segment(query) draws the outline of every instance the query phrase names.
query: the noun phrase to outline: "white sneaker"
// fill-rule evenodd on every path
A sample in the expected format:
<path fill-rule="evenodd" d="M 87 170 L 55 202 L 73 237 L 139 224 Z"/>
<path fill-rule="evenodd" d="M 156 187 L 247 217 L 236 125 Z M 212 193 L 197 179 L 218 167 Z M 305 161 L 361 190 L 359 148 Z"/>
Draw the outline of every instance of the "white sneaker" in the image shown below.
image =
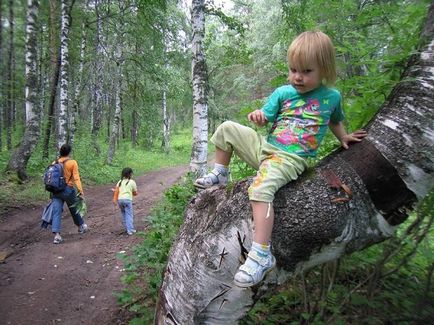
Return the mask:
<path fill-rule="evenodd" d="M 59 235 L 61 234 L 57 233 L 56 234 L 53 241 L 54 244 L 60 244 L 63 240 L 63 238 Z"/>
<path fill-rule="evenodd" d="M 199 188 L 206 189 L 216 185 L 227 185 L 228 179 L 228 174 L 224 175 L 220 173 L 215 170 L 214 170 L 202 177 L 197 179 L 194 183 L 194 187 L 195 186 Z"/>
<path fill-rule="evenodd" d="M 274 256 L 270 253 L 266 256 L 261 256 L 256 250 L 251 250 L 245 263 L 239 267 L 238 271 L 234 277 L 234 282 L 237 286 L 245 288 L 253 286 L 259 283 L 264 279 L 265 275 L 269 272 L 275 267 L 276 261 Z"/>
<path fill-rule="evenodd" d="M 83 234 L 88 231 L 88 227 L 87 224 L 84 223 L 78 227 L 78 233 Z"/>
<path fill-rule="evenodd" d="M 135 229 L 127 232 L 128 235 L 132 235 L 136 233 L 136 230 Z"/>

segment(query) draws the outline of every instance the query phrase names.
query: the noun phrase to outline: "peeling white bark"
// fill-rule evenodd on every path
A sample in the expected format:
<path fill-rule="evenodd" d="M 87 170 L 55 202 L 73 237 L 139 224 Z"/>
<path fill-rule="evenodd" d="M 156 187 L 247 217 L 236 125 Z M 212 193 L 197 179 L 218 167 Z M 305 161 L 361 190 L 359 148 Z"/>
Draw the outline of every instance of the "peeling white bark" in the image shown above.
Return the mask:
<path fill-rule="evenodd" d="M 61 5 L 61 41 L 60 50 L 61 54 L 60 75 L 60 105 L 58 115 L 58 121 L 57 125 L 58 129 L 57 140 L 57 149 L 67 142 L 68 122 L 68 83 L 69 75 L 68 77 L 69 55 L 69 32 L 70 24 L 68 12 L 69 10 L 69 5 L 68 0 L 62 0 Z"/>
<path fill-rule="evenodd" d="M 193 58 L 192 63 L 193 95 L 193 138 L 192 151 L 190 165 L 190 170 L 199 175 L 204 175 L 207 171 L 207 156 L 208 134 L 208 111 L 206 91 L 206 65 L 203 44 L 205 33 L 205 23 L 204 0 L 192 0 L 192 26 L 193 30 L 192 49 Z"/>

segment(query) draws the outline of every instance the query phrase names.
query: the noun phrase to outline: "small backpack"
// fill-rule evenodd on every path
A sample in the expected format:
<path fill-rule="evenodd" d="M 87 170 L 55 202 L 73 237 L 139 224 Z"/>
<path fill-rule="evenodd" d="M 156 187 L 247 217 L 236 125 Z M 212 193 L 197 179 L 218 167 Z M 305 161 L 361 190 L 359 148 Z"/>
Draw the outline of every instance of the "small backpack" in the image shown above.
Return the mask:
<path fill-rule="evenodd" d="M 66 188 L 67 184 L 64 177 L 64 167 L 63 165 L 67 160 L 60 162 L 57 160 L 47 167 L 44 173 L 43 179 L 46 190 L 53 193 L 57 193 L 62 191 Z"/>

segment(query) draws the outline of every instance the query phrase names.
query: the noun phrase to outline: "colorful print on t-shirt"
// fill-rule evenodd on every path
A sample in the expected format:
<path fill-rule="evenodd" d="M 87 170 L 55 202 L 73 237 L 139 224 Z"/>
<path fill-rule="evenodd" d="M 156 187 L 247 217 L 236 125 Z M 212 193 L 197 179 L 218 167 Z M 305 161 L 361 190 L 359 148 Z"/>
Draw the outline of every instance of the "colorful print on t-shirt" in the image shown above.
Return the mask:
<path fill-rule="evenodd" d="M 267 138 L 269 143 L 278 147 L 287 152 L 296 154 L 302 156 L 315 156 L 318 148 L 327 130 L 327 127 L 330 121 L 337 122 L 343 120 L 344 116 L 341 107 L 341 96 L 337 90 L 322 87 L 305 94 L 298 94 L 295 88 L 291 86 L 284 86 L 275 90 L 262 109 L 268 121 L 274 122 Z"/>

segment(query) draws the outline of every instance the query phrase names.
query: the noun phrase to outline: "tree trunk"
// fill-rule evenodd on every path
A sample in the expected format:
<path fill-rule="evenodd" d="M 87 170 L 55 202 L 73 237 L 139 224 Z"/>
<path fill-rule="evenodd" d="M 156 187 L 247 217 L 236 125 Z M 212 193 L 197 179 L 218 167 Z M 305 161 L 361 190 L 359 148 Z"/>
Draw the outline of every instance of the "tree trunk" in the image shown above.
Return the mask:
<path fill-rule="evenodd" d="M 26 126 L 22 141 L 12 155 L 8 165 L 7 170 L 16 172 L 19 178 L 23 180 L 27 178 L 26 169 L 28 161 L 36 146 L 40 135 L 40 112 L 37 105 L 37 91 L 38 87 L 37 64 L 37 21 L 39 2 L 38 0 L 27 0 L 28 6 L 26 32 L 26 84 L 25 88 L 26 102 Z"/>
<path fill-rule="evenodd" d="M 57 148 L 59 149 L 63 144 L 67 143 L 68 133 L 68 85 L 69 48 L 69 41 L 70 19 L 69 15 L 70 5 L 68 0 L 62 0 L 61 5 L 61 28 L 60 51 L 61 55 L 60 74 L 60 104 L 58 116 L 57 131 Z"/>
<path fill-rule="evenodd" d="M 132 118 L 131 137 L 132 146 L 135 147 L 138 145 L 139 125 L 139 114 L 137 110 L 135 109 L 134 108 L 131 114 Z M 122 130 L 124 127 L 124 123 L 122 123 Z M 122 134 L 126 134 L 124 130 Z"/>
<path fill-rule="evenodd" d="M 96 57 L 94 65 L 95 67 L 94 71 L 95 73 L 95 77 L 93 85 L 93 94 L 94 100 L 92 120 L 93 121 L 92 126 L 91 133 L 92 139 L 92 143 L 97 155 L 99 155 L 101 150 L 98 142 L 98 138 L 99 132 L 101 128 L 102 122 L 102 115 L 103 111 L 102 107 L 103 103 L 101 84 L 103 80 L 102 69 L 103 48 L 102 47 L 102 19 L 100 16 L 100 2 L 96 0 L 95 3 L 96 22 L 97 26 L 95 39 Z"/>
<path fill-rule="evenodd" d="M 198 175 L 204 175 L 207 171 L 207 155 L 208 133 L 208 122 L 206 88 L 206 65 L 203 45 L 205 33 L 205 7 L 204 0 L 192 0 L 192 26 L 193 30 L 192 49 L 193 58 L 192 59 L 193 97 L 193 140 L 190 166 L 190 170 Z"/>
<path fill-rule="evenodd" d="M 113 123 L 109 137 L 109 145 L 107 157 L 107 164 L 111 164 L 113 160 L 116 148 L 116 144 L 119 139 L 119 134 L 121 117 L 122 109 L 122 103 L 121 99 L 122 94 L 123 72 L 124 55 L 123 50 L 124 46 L 123 42 L 125 34 L 123 30 L 124 22 L 124 18 L 122 13 L 125 11 L 125 5 L 120 2 L 118 4 L 121 14 L 119 18 L 119 22 L 117 30 L 115 50 L 116 68 L 114 75 L 114 79 L 115 106 L 115 110 L 114 114 Z"/>
<path fill-rule="evenodd" d="M 80 108 L 80 101 L 83 76 L 84 64 L 84 59 L 86 48 L 86 23 L 83 21 L 82 26 L 81 41 L 79 62 L 79 66 L 76 78 L 76 82 L 74 92 L 74 97 L 72 106 L 72 110 L 70 118 L 70 124 L 69 128 L 70 130 L 69 139 L 69 143 L 72 145 L 74 142 L 75 134 L 77 127 L 77 119 Z"/>
<path fill-rule="evenodd" d="M 48 84 L 47 79 L 48 74 L 47 73 L 47 66 L 46 62 L 48 57 L 45 55 L 49 52 L 46 51 L 47 45 L 45 42 L 44 32 L 44 28 L 45 28 L 44 24 L 39 24 L 39 28 L 38 33 L 39 37 L 38 42 L 38 54 L 37 52 L 38 60 L 37 68 L 38 74 L 38 102 L 37 104 L 39 108 L 37 109 L 41 112 L 40 121 L 40 130 L 43 126 L 44 114 L 44 109 L 46 101 L 45 100 L 45 96 L 47 88 L 46 85 Z"/>
<path fill-rule="evenodd" d="M 48 158 L 49 152 L 49 147 L 54 118 L 58 83 L 59 79 L 61 59 L 61 55 L 57 45 L 57 0 L 50 0 L 50 42 L 50 47 L 51 77 L 50 94 L 48 107 L 47 120 L 47 124 L 45 130 L 45 135 L 43 147 L 43 158 Z"/>
<path fill-rule="evenodd" d="M 273 252 L 277 260 L 277 268 L 268 275 L 263 283 L 253 288 L 241 289 L 233 284 L 233 276 L 251 245 L 253 225 L 247 191 L 251 179 L 237 183 L 229 194 L 226 188 L 213 188 L 199 193 L 188 205 L 184 223 L 171 251 L 159 297 L 156 314 L 156 324 L 228 324 L 237 323 L 247 312 L 258 298 L 297 273 L 385 240 L 393 235 L 395 230 L 407 217 L 406 211 L 413 208 L 417 202 L 427 194 L 434 184 L 434 127 L 432 122 L 434 115 L 434 45 L 434 6 L 432 4 L 422 38 L 430 45 L 423 47 L 421 53 L 412 57 L 402 80 L 394 89 L 389 98 L 375 118 L 367 127 L 370 136 L 360 143 L 353 145 L 347 150 L 338 150 L 325 159 L 313 170 L 279 190 L 274 201 L 275 225 L 272 236 Z"/>
<path fill-rule="evenodd" d="M 2 99 L 0 102 L 0 152 L 2 151 L 3 145 L 3 118 L 4 102 Z M 3 62 L 3 24 L 0 24 L 0 62 Z M 3 78 L 1 79 L 0 80 L 0 98 L 3 98 L 4 90 L 4 82 Z M 0 0 L 0 22 L 4 20 L 2 20 L 3 14 L 3 2 L 4 1 Z M 3 64 L 0 64 L 0 73 L 3 77 L 4 75 L 4 69 Z"/>
<path fill-rule="evenodd" d="M 132 122 L 131 131 L 131 138 L 132 146 L 135 147 L 138 145 L 139 127 L 140 129 L 139 121 L 140 123 L 140 116 L 136 108 L 134 106 L 131 115 Z M 139 102 L 138 93 L 139 90 L 138 81 L 139 78 L 136 71 L 133 75 L 133 81 L 132 98 L 133 102 Z M 139 47 L 136 41 L 135 48 L 135 54 L 138 55 L 139 51 Z M 122 121 L 122 135 L 126 137 L 126 133 L 124 129 L 125 125 Z"/>
<path fill-rule="evenodd" d="M 166 85 L 163 85 L 164 89 L 163 92 L 162 101 L 163 121 L 163 138 L 162 145 L 163 149 L 167 154 L 170 150 L 170 121 L 169 116 L 167 110 L 167 96 Z"/>
<path fill-rule="evenodd" d="M 7 149 L 10 150 L 12 149 L 12 129 L 13 123 L 14 99 L 14 60 L 14 28 L 15 24 L 14 15 L 13 0 L 9 0 L 9 47 L 8 51 L 7 74 L 7 79 L 6 83 L 7 87 L 7 104 L 5 117 L 6 139 Z"/>
<path fill-rule="evenodd" d="M 117 142 L 119 138 L 119 134 L 121 115 L 122 108 L 121 103 L 121 98 L 122 76 L 122 67 L 121 63 L 118 63 L 118 69 L 116 79 L 117 79 L 117 83 L 114 88 L 115 88 L 115 109 L 113 121 L 111 129 L 112 131 L 109 138 L 109 145 L 107 157 L 107 164 L 111 164 L 113 160 L 115 152 Z"/>

